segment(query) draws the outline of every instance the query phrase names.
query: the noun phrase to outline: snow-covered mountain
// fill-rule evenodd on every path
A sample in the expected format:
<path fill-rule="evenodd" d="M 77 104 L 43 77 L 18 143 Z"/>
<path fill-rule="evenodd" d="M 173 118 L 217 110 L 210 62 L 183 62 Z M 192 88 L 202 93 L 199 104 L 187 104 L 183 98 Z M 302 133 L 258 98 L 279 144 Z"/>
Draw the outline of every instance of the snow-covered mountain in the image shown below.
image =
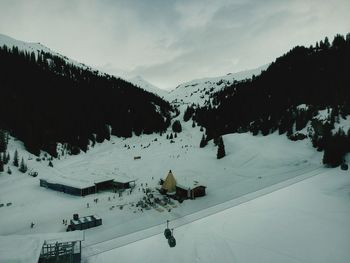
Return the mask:
<path fill-rule="evenodd" d="M 254 75 L 258 75 L 270 65 L 268 64 L 262 66 L 255 69 L 247 70 L 235 73 L 230 73 L 224 76 L 215 77 L 198 79 L 183 83 L 178 86 L 168 94 L 165 98 L 169 101 L 176 105 L 189 104 L 197 104 L 201 106 L 208 100 L 211 94 L 220 90 L 225 87 L 231 85 L 235 81 L 239 81 L 248 78 L 250 78 Z"/>
<path fill-rule="evenodd" d="M 143 89 L 146 91 L 153 93 L 163 98 L 165 98 L 169 92 L 165 90 L 159 88 L 147 81 L 139 75 L 128 80 L 130 82 L 134 85 Z"/>
<path fill-rule="evenodd" d="M 267 68 L 269 64 L 267 64 L 255 69 L 247 70 L 235 73 L 230 73 L 224 76 L 205 78 L 192 80 L 181 84 L 171 91 L 170 92 L 159 88 L 149 82 L 139 75 L 128 80 L 132 84 L 144 90 L 157 95 L 162 98 L 171 102 L 175 105 L 182 104 L 196 104 L 203 105 L 206 100 L 208 99 L 210 94 L 230 85 L 236 80 L 238 81 L 243 79 L 252 77 L 252 75 L 257 75 Z M 29 42 L 21 41 L 5 35 L 0 34 L 0 46 L 14 47 L 16 46 L 20 50 L 28 52 L 34 52 L 35 54 L 43 52 L 57 56 L 63 59 L 68 63 L 78 67 L 98 72 L 102 75 L 106 74 L 102 72 L 84 64 L 71 59 L 54 51 L 40 43 Z"/>
<path fill-rule="evenodd" d="M 205 131 L 197 125 L 192 128 L 192 122 L 183 122 L 181 113 L 175 118 L 181 122 L 182 130 L 171 140 L 166 137 L 174 134 L 170 125 L 164 133 L 143 134 L 126 138 L 111 136 L 109 141 L 89 145 L 89 150 L 73 156 L 66 154 L 63 147 L 54 160 L 43 151 L 38 157 L 29 153 L 20 141 L 10 136 L 7 151 L 11 157 L 0 177 L 0 234 L 6 242 L 6 235 L 29 235 L 53 232 L 65 234 L 66 228 L 61 219 L 71 219 L 74 213 L 84 216 L 94 214 L 103 218 L 103 226 L 85 231 L 82 253 L 84 262 L 114 262 L 116 257 L 126 262 L 158 262 L 168 257 L 170 262 L 211 262 L 215 260 L 219 262 L 302 262 L 346 262 L 349 257 L 347 246 L 350 241 L 349 228 L 349 179 L 341 169 L 326 169 L 321 162 L 322 153 L 311 147 L 313 142 L 306 140 L 293 142 L 275 132 L 267 136 L 253 136 L 249 133 L 224 134 L 223 138 L 227 155 L 221 160 L 216 159 L 217 148 L 211 139 L 203 149 L 198 146 Z M 158 88 L 139 77 L 129 81 L 146 90 L 164 97 L 183 112 L 187 104 L 204 104 L 211 94 L 235 82 L 256 75 L 269 66 L 265 65 L 256 69 L 214 78 L 197 79 L 180 85 L 169 93 Z M 137 186 L 134 191 L 125 191 L 119 196 L 112 192 L 104 191 L 83 197 L 74 196 L 41 187 L 38 179 L 58 178 L 82 183 L 88 178 L 101 179 L 107 175 L 134 178 Z M 170 168 L 178 182 L 189 184 L 199 182 L 207 187 L 206 196 L 182 202 L 172 201 L 171 206 L 163 203 L 143 209 L 136 204 L 144 198 L 144 187 L 151 189 L 153 195 L 163 199 L 156 189 L 160 178 L 164 179 Z M 0 45 L 16 46 L 30 52 L 48 52 L 60 56 L 70 63 L 77 63 L 37 43 L 26 43 L 1 35 Z M 170 220 L 178 243 L 176 247 L 170 250 L 163 235 L 166 220 Z M 38 173 L 37 178 L 21 173 L 13 163 L 13 158 L 17 150 L 20 159 L 28 165 L 29 171 Z M 321 122 L 330 118 L 330 111 L 322 110 L 313 117 Z M 350 125 L 348 118 L 335 122 L 349 130 Z M 307 105 L 298 105 L 298 110 L 308 110 Z M 309 125 L 301 131 L 307 135 Z M 35 222 L 35 227 L 30 228 L 30 222 Z M 8 253 L 0 248 L 0 253 Z"/>
<path fill-rule="evenodd" d="M 66 62 L 75 66 L 95 71 L 96 70 L 82 63 L 78 62 L 58 53 L 43 45 L 41 43 L 27 42 L 15 39 L 6 35 L 2 34 L 0 34 L 0 46 L 6 46 L 10 48 L 14 47 L 18 47 L 18 49 L 29 53 L 34 52 L 37 56 L 37 54 L 42 52 L 51 54 L 57 56 L 61 58 Z"/>

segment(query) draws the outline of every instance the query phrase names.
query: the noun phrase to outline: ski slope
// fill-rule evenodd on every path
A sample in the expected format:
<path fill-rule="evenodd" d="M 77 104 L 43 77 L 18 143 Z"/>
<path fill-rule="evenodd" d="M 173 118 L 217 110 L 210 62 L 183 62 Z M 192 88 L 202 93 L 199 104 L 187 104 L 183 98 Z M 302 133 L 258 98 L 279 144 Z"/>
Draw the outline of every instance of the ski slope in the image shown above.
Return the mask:
<path fill-rule="evenodd" d="M 337 169 L 330 170 L 324 169 L 324 173 L 261 197 L 215 214 L 179 227 L 175 227 L 174 233 L 177 243 L 176 248 L 170 248 L 163 234 L 158 234 L 100 254 L 85 258 L 86 262 L 103 263 L 115 262 L 116 257 L 120 262 L 142 262 L 149 263 L 166 261 L 167 262 L 231 262 L 244 263 L 248 262 L 287 263 L 307 262 L 312 263 L 326 263 L 331 262 L 344 263 L 348 262 L 350 255 L 349 247 L 350 243 L 350 224 L 348 219 L 350 215 L 349 195 L 350 189 L 350 178 L 348 172 L 344 172 Z M 170 226 L 174 226 L 171 221 Z"/>
<path fill-rule="evenodd" d="M 57 232 L 66 231 L 61 219 L 70 219 L 73 213 L 84 215 L 96 214 L 104 219 L 103 226 L 86 231 L 84 246 L 132 233 L 161 223 L 168 219 L 173 220 L 199 211 L 306 173 L 318 173 L 320 168 L 321 153 L 317 152 L 306 142 L 291 142 L 286 137 L 275 134 L 265 137 L 246 134 L 234 134 L 224 136 L 227 157 L 220 160 L 216 160 L 216 148 L 211 141 L 204 150 L 199 148 L 201 133 L 198 127 L 192 128 L 190 123 L 184 123 L 183 130 L 172 143 L 163 136 L 155 135 L 146 135 L 125 139 L 112 137 L 111 141 L 98 144 L 87 152 L 76 156 L 64 156 L 53 161 L 54 167 L 48 167 L 48 160 L 38 161 L 24 150 L 20 142 L 11 139 L 9 150 L 12 157 L 15 149 L 19 149 L 19 155 L 25 159 L 29 168 L 39 172 L 39 176 L 35 178 L 19 173 L 11 163 L 12 174 L 2 173 L 0 177 L 0 203 L 13 203 L 8 207 L 1 207 L 0 235 Z M 125 194 L 119 198 L 109 192 L 105 192 L 84 197 L 72 196 L 39 186 L 39 179 L 47 177 L 54 173 L 61 174 L 69 178 L 82 178 L 90 174 L 105 176 L 107 174 L 124 174 L 137 179 L 137 189 L 130 195 Z M 158 180 L 165 177 L 171 168 L 177 180 L 190 183 L 196 180 L 207 187 L 207 196 L 198 199 L 185 201 L 169 212 L 165 211 L 161 212 L 154 210 L 140 211 L 131 205 L 144 196 L 138 189 L 141 184 L 154 188 L 158 185 Z M 35 222 L 36 226 L 32 230 L 29 226 L 30 222 Z M 125 205 L 123 210 L 117 209 L 116 205 Z M 100 198 L 98 205 L 93 202 L 94 198 Z M 134 156 L 141 156 L 141 160 L 134 160 Z"/>

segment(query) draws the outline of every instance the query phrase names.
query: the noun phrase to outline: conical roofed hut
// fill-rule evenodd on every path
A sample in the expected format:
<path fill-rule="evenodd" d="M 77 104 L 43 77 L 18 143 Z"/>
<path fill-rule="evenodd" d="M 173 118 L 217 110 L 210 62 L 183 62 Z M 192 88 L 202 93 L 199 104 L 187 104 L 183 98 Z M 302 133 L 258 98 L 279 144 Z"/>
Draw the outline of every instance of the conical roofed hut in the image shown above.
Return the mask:
<path fill-rule="evenodd" d="M 162 190 L 163 189 L 167 191 L 167 193 L 171 193 L 176 192 L 176 181 L 173 174 L 172 175 L 172 171 L 170 170 L 162 186 Z"/>

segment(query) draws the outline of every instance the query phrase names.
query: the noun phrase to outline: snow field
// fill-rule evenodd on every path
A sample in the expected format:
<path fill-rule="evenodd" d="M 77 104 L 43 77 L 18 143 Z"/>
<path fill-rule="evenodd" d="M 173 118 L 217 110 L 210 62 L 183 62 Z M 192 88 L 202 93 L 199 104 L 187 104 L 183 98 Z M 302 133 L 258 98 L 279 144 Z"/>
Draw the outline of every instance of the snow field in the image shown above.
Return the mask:
<path fill-rule="evenodd" d="M 248 202 L 182 226 L 175 228 L 174 233 L 177 243 L 175 248 L 170 249 L 162 233 L 121 247 L 116 249 L 87 258 L 87 262 L 104 263 L 114 262 L 116 258 L 122 262 L 160 262 L 165 259 L 169 262 L 255 262 L 277 263 L 282 262 L 288 263 L 301 262 L 316 263 L 329 262 L 346 263 L 350 257 L 349 247 L 350 243 L 350 224 L 348 220 L 350 213 L 349 197 L 350 187 L 350 178 L 348 174 L 337 169 L 324 169 L 324 173 Z"/>

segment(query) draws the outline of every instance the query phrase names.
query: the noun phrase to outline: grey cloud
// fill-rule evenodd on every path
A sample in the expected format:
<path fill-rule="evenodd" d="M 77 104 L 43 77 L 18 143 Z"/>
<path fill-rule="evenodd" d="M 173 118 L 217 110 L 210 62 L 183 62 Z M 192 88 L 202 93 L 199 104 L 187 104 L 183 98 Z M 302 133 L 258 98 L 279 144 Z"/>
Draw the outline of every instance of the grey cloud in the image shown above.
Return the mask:
<path fill-rule="evenodd" d="M 22 40 L 40 42 L 55 50 L 84 63 L 91 65 L 117 75 L 126 76 L 140 75 L 163 88 L 172 88 L 184 81 L 201 77 L 220 75 L 266 64 L 295 45 L 314 43 L 327 35 L 331 37 L 337 33 L 346 33 L 350 31 L 350 17 L 348 13 L 350 2 L 346 0 L 323 1 L 315 0 L 218 0 L 214 1 L 208 0 L 106 0 L 102 1 L 82 0 L 72 1 L 68 0 L 56 1 L 34 0 L 29 1 L 3 0 L 0 4 L 0 32 Z"/>

